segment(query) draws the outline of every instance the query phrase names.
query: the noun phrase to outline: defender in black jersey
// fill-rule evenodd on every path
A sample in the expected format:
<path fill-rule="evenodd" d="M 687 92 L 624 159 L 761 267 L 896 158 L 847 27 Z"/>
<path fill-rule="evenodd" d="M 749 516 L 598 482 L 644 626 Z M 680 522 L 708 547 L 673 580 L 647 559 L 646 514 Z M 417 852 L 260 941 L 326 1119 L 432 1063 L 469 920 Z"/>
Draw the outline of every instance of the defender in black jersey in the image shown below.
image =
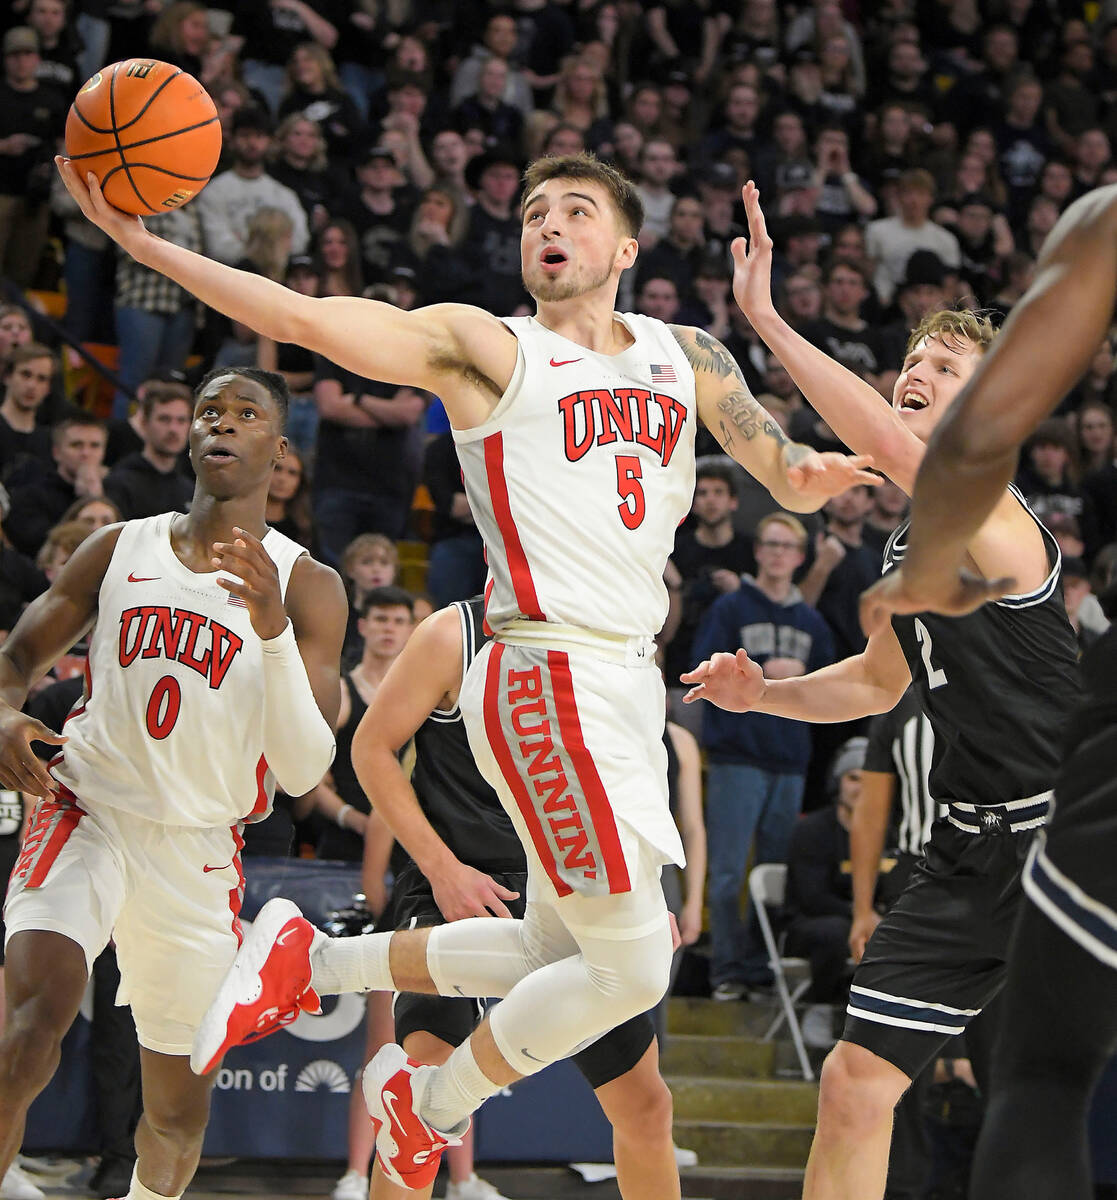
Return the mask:
<path fill-rule="evenodd" d="M 717 656 L 683 679 L 696 685 L 689 699 L 705 697 L 725 707 L 819 722 L 846 720 L 892 708 L 909 682 L 915 682 L 936 738 L 930 785 L 935 798 L 948 804 L 948 815 L 934 826 L 925 856 L 898 902 L 878 926 L 854 977 L 844 1036 L 827 1059 L 821 1078 L 818 1123 L 805 1178 L 805 1200 L 875 1200 L 883 1194 L 894 1105 L 926 1062 L 986 1004 L 1004 982 L 1010 931 L 1021 894 L 1020 871 L 1030 840 L 1045 818 L 1055 780 L 1059 739 L 1079 694 L 1074 637 L 1061 600 L 1058 547 L 1017 493 L 1003 486 L 988 515 L 964 545 L 970 559 L 987 577 L 1015 577 L 1009 594 L 958 622 L 942 622 L 918 608 L 875 628 L 863 653 L 805 678 L 767 681 L 746 656 Z M 836 435 L 911 495 L 927 442 L 996 337 L 988 320 L 970 311 L 930 314 L 912 334 L 889 408 L 870 386 L 808 343 L 781 319 L 770 298 L 771 247 L 755 187 L 749 183 L 744 193 L 751 235 L 749 248 L 736 247 L 735 296 L 753 325 Z M 886 566 L 894 574 L 907 549 L 903 526 L 889 542 Z"/>
<path fill-rule="evenodd" d="M 456 697 L 467 667 L 486 640 L 483 601 L 479 598 L 445 607 L 420 624 L 386 676 L 353 740 L 353 766 L 375 809 L 411 856 L 396 876 L 393 903 L 398 928 L 426 927 L 472 916 L 523 917 L 527 885 L 526 863 L 520 841 L 501 803 L 475 767 Z M 650 1016 L 644 1013 L 615 1028 L 573 1057 L 613 1125 L 618 1181 L 623 1195 L 680 1195 L 671 1128 L 672 1100 L 658 1070 L 658 1049 Z M 484 1011 L 474 999 L 403 993 L 396 997 L 394 1012 L 396 1041 L 416 1060 L 439 1063 L 470 1035 Z M 409 783 L 398 763 L 396 752 L 413 736 L 416 758 Z M 372 1198 L 398 1193 L 377 1168 L 373 1179 Z"/>
<path fill-rule="evenodd" d="M 1035 842 L 1023 876 L 1030 903 L 1022 906 L 1013 944 L 993 1086 L 971 1184 L 973 1200 L 1085 1200 L 1093 1195 L 1086 1128 L 1090 1098 L 1099 1075 L 1117 1049 L 1117 806 L 1117 634 L 1112 629 L 1089 651 L 1084 666 L 1086 699 L 1069 727 L 1051 824 Z M 965 613 L 1002 593 L 1005 582 L 975 575 L 966 552 L 970 539 L 997 503 L 1014 471 L 1020 446 L 1084 372 L 1113 321 L 1117 295 L 1117 187 L 1109 186 L 1087 194 L 1067 210 L 1047 240 L 1033 286 L 1015 308 L 996 344 L 936 433 L 920 470 L 904 564 L 864 596 L 862 611 L 867 630 L 878 628 L 901 612 Z"/>

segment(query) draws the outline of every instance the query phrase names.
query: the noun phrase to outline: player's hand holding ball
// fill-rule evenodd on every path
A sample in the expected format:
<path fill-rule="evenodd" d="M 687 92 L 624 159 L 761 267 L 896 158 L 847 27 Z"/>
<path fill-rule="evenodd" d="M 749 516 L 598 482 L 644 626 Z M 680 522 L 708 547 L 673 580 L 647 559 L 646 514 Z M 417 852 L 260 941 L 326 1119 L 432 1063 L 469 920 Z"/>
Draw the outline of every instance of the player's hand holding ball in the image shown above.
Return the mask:
<path fill-rule="evenodd" d="M 283 602 L 278 573 L 274 562 L 259 539 L 241 528 L 234 528 L 235 538 L 234 543 L 214 543 L 213 565 L 220 570 L 227 571 L 236 578 L 218 577 L 217 583 L 245 603 L 255 632 L 263 641 L 269 641 L 279 636 L 287 626 L 288 618 Z"/>
<path fill-rule="evenodd" d="M 217 110 L 207 92 L 192 76 L 169 64 L 151 59 L 130 59 L 105 67 L 86 82 L 73 101 L 66 123 L 66 158 L 55 158 L 65 185 L 88 218 L 131 253 L 145 231 L 139 216 L 168 212 L 190 200 L 207 183 L 217 165 L 221 149 L 221 131 Z"/>

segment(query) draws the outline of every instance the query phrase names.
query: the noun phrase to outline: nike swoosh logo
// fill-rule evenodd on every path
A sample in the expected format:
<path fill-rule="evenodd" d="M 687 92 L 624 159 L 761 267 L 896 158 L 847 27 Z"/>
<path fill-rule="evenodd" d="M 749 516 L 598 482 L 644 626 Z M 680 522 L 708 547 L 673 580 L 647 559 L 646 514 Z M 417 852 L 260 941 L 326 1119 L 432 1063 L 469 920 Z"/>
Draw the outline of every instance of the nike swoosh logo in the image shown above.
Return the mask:
<path fill-rule="evenodd" d="M 549 364 L 553 367 L 559 367 L 582 361 L 581 357 L 570 360 L 557 361 L 552 357 Z"/>
<path fill-rule="evenodd" d="M 223 864 L 218 866 L 208 865 L 203 865 L 203 873 L 208 873 L 216 871 L 222 870 L 232 864 Z"/>
<path fill-rule="evenodd" d="M 528 1052 L 526 1048 L 521 1048 L 521 1054 L 525 1057 L 535 1062 L 547 1065 L 546 1060 L 540 1059 Z"/>
<path fill-rule="evenodd" d="M 285 947 L 292 934 L 297 933 L 298 926 L 293 924 L 286 929 L 276 938 L 275 943 L 276 947 Z"/>
<path fill-rule="evenodd" d="M 157 581 L 161 577 L 138 577 L 131 573 L 127 578 L 127 582 L 135 583 Z"/>

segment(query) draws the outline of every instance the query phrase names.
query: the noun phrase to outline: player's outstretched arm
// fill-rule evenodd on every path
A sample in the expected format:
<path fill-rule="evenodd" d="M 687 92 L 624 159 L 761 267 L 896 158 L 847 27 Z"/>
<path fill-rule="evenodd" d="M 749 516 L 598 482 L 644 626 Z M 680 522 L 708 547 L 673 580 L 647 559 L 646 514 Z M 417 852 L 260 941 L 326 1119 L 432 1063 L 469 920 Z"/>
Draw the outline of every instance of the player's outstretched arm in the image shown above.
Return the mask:
<path fill-rule="evenodd" d="M 860 482 L 875 487 L 879 477 L 866 469 L 873 464 L 871 457 L 819 452 L 788 439 L 770 414 L 752 394 L 735 360 L 717 338 L 697 328 L 673 325 L 670 329 L 694 370 L 698 412 L 705 425 L 715 434 L 724 450 L 766 487 L 782 508 L 799 512 L 815 512 L 831 497 Z"/>
<path fill-rule="evenodd" d="M 1117 293 L 1117 186 L 1108 186 L 1085 195 L 1065 212 L 1047 239 L 1032 286 L 1010 314 L 1005 326 L 931 437 L 913 496 L 912 523 L 902 569 L 890 573 L 862 598 L 862 622 L 866 629 L 878 628 L 895 612 L 937 611 L 954 616 L 971 610 L 1007 589 L 1011 580 L 985 580 L 963 571 L 966 548 L 1000 502 L 1015 471 L 1019 446 L 1084 373 L 1113 319 Z"/>
<path fill-rule="evenodd" d="M 88 631 L 95 618 L 100 587 L 122 527 L 114 524 L 93 534 L 75 551 L 48 590 L 29 605 L 0 649 L 0 786 L 23 791 L 41 797 L 49 795 L 56 787 L 46 768 L 29 748 L 31 740 L 59 746 L 67 740 L 20 711 L 31 686 Z"/>
<path fill-rule="evenodd" d="M 122 213 L 107 204 L 93 175 L 83 179 L 70 160 L 56 158 L 61 177 L 85 216 L 117 242 L 136 261 L 168 277 L 207 305 L 275 341 L 296 343 L 318 353 L 359 376 L 439 392 L 458 427 L 481 423 L 488 415 L 488 405 L 476 410 L 448 384 L 468 377 L 492 394 L 492 405 L 501 394 L 516 362 L 516 343 L 494 316 L 465 305 L 439 305 L 408 312 L 378 301 L 346 297 L 308 298 L 261 276 L 222 264 L 157 237 L 144 228 L 141 218 Z"/>
<path fill-rule="evenodd" d="M 692 687 L 683 699 L 690 704 L 702 698 L 728 711 L 745 712 L 753 711 L 813 723 L 843 722 L 891 710 L 912 680 L 898 641 L 889 626 L 870 638 L 864 652 L 806 675 L 777 680 L 765 679 L 761 667 L 750 659 L 743 648 L 734 654 L 718 653 L 679 678 Z"/>
<path fill-rule="evenodd" d="M 448 921 L 477 916 L 511 916 L 504 902 L 519 895 L 499 885 L 489 876 L 462 863 L 426 818 L 414 791 L 399 762 L 398 752 L 414 735 L 434 709 L 455 704 L 462 677 L 462 641 L 459 615 L 452 606 L 432 614 L 416 628 L 399 656 L 393 662 L 354 734 L 351 753 L 353 768 L 373 808 L 429 880 L 439 909 Z"/>
<path fill-rule="evenodd" d="M 871 455 L 877 468 L 910 494 L 923 450 L 922 443 L 907 429 L 875 389 L 802 337 L 784 321 L 775 308 L 771 293 L 772 241 L 767 231 L 757 186 L 751 180 L 742 191 L 749 227 L 749 245 L 737 238 L 731 248 L 734 260 L 734 297 L 758 334 L 785 367 L 801 392 L 846 446 L 856 453 Z"/>

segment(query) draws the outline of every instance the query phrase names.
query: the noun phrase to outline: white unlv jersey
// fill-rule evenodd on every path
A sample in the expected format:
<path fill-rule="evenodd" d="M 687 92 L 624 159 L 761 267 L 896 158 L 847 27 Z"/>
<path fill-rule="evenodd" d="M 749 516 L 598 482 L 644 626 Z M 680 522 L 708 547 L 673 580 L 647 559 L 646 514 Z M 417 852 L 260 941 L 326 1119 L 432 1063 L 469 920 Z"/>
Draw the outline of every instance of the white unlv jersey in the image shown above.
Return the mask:
<path fill-rule="evenodd" d="M 246 607 L 215 582 L 220 572 L 201 574 L 189 570 L 175 555 L 169 538 L 174 513 L 125 522 L 100 588 L 96 622 L 90 643 L 84 695 L 68 717 L 63 732 L 69 739 L 51 765 L 53 774 L 82 807 L 122 809 L 159 823 L 200 827 L 227 826 L 242 820 L 259 820 L 269 812 L 275 784 L 262 753 L 263 724 L 262 651 Z M 306 550 L 273 529 L 262 542 L 277 567 L 284 595 L 294 562 Z"/>
<path fill-rule="evenodd" d="M 486 546 L 489 571 L 485 618 L 495 631 L 516 618 L 548 621 L 629 636 L 657 634 L 666 619 L 668 599 L 662 576 L 679 524 L 690 510 L 695 480 L 696 403 L 693 371 L 666 324 L 643 315 L 617 314 L 636 339 L 628 349 L 615 357 L 596 353 L 547 329 L 532 317 L 504 319 L 519 341 L 515 375 L 489 420 L 479 427 L 453 431 L 470 505 Z"/>

